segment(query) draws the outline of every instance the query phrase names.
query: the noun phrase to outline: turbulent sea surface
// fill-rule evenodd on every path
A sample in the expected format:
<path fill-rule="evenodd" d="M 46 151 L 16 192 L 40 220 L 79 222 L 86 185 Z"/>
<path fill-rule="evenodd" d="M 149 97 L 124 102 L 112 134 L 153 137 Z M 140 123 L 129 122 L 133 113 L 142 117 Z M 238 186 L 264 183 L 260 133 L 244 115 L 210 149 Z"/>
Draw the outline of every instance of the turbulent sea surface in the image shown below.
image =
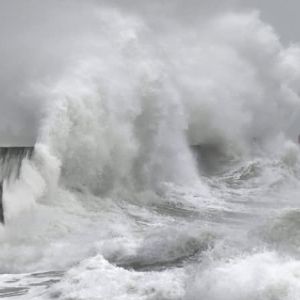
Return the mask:
<path fill-rule="evenodd" d="M 173 3 L 128 1 L 127 6 L 121 1 L 54 2 L 48 9 L 55 12 L 55 34 L 61 38 L 44 40 L 50 58 L 56 50 L 62 57 L 51 68 L 51 76 L 39 74 L 38 78 L 30 78 L 25 96 L 39 99 L 42 106 L 37 139 L 32 157 L 23 160 L 19 179 L 4 183 L 4 201 L 6 224 L 0 228 L 0 298 L 10 299 L 109 300 L 300 300 L 300 150 L 297 141 L 300 108 L 300 49 L 295 45 L 284 47 L 273 29 L 261 20 L 258 13 L 233 9 L 231 3 L 218 8 L 192 1 L 187 5 L 178 0 Z M 54 17 L 33 0 L 35 11 L 40 11 L 46 23 Z"/>

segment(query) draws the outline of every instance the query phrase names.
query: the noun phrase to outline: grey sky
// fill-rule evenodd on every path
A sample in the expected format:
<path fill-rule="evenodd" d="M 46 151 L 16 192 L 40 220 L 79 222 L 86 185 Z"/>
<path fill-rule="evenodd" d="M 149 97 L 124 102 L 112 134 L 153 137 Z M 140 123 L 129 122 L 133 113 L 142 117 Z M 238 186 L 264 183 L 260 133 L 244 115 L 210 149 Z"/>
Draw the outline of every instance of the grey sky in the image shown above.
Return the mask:
<path fill-rule="evenodd" d="M 284 43 L 296 43 L 300 42 L 300 21 L 299 17 L 300 7 L 300 0 L 241 0 L 241 5 L 252 8 L 258 8 L 261 12 L 261 16 L 264 21 L 271 24 L 279 35 L 281 39 Z"/>

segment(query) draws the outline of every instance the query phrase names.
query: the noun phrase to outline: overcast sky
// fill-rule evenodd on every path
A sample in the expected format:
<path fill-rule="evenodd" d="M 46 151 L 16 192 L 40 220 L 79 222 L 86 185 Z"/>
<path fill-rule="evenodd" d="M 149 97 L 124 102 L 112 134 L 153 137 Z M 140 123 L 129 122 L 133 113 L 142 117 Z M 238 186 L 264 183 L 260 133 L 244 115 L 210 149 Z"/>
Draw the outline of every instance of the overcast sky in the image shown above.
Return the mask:
<path fill-rule="evenodd" d="M 241 0 L 242 5 L 245 5 L 249 7 L 259 8 L 261 12 L 262 19 L 273 26 L 278 33 L 281 39 L 285 43 L 291 43 L 300 42 L 300 21 L 299 17 L 300 7 L 300 0 Z"/>

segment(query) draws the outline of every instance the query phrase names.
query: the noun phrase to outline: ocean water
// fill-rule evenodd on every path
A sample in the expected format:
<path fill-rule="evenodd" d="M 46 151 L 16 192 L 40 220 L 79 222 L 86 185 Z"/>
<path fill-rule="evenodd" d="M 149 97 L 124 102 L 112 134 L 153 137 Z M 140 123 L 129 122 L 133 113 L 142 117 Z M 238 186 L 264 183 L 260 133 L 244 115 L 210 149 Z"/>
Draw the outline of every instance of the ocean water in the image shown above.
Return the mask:
<path fill-rule="evenodd" d="M 191 1 L 187 6 L 181 1 L 154 3 L 128 1 L 127 5 L 120 1 L 79 4 L 75 1 L 58 4 L 58 19 L 66 16 L 67 29 L 77 24 L 68 43 L 73 52 L 64 59 L 64 67 L 58 66 L 57 75 L 39 79 L 30 85 L 31 94 L 43 102 L 34 153 L 22 161 L 19 178 L 4 183 L 4 203 L 6 224 L 0 228 L 0 299 L 117 300 L 300 300 L 300 160 L 297 138 L 299 107 L 300 52 L 297 45 L 284 46 L 272 28 L 261 20 L 258 13 L 233 9 L 231 4 L 218 7 Z"/>

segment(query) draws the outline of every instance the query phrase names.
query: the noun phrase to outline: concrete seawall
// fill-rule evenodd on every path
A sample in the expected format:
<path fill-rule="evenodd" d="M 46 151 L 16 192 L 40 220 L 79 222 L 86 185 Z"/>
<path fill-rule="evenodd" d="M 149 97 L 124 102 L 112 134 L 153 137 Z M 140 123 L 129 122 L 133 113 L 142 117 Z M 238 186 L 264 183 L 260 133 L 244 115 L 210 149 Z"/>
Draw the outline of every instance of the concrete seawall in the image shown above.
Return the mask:
<path fill-rule="evenodd" d="M 5 181 L 13 181 L 18 179 L 20 175 L 20 171 L 22 164 L 23 159 L 28 158 L 26 159 L 31 159 L 32 155 L 33 155 L 34 147 L 30 146 L 26 146 L 24 147 L 20 146 L 14 147 L 8 147 L 0 147 L 0 221 L 3 225 L 5 222 L 5 209 L 3 201 L 3 192 L 4 194 L 3 183 Z"/>

